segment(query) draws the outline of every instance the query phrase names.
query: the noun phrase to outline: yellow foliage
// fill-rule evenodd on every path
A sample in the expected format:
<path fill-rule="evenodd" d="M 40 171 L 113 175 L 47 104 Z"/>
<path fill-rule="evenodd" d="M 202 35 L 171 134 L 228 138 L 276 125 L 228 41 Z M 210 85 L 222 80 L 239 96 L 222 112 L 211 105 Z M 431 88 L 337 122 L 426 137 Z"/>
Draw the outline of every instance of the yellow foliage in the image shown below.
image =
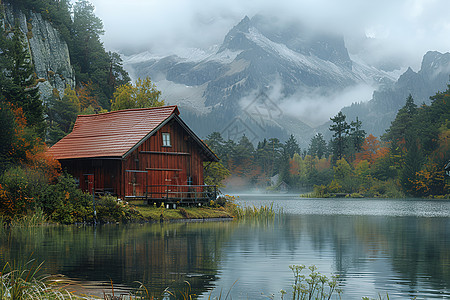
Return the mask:
<path fill-rule="evenodd" d="M 336 162 L 336 166 L 334 168 L 333 166 L 334 174 L 334 178 L 337 179 L 343 179 L 351 176 L 352 174 L 352 168 L 344 158 L 342 158 Z"/>
<path fill-rule="evenodd" d="M 159 107 L 164 105 L 164 100 L 160 100 L 161 92 L 156 89 L 156 85 L 152 83 L 150 78 L 147 77 L 143 80 L 139 78 L 136 82 L 134 86 L 129 83 L 118 87 L 114 93 L 113 98 L 111 102 L 111 110 L 114 111 L 126 109 L 139 108 L 155 107 Z"/>
<path fill-rule="evenodd" d="M 72 90 L 69 85 L 66 85 L 66 87 L 64 91 L 63 100 L 67 100 L 67 101 L 76 105 L 78 113 L 79 111 L 80 113 L 81 107 L 80 101 L 78 98 L 75 90 Z"/>
<path fill-rule="evenodd" d="M 328 184 L 328 188 L 329 192 L 334 193 L 339 193 L 341 191 L 342 187 L 337 180 L 333 179 L 329 185 Z"/>

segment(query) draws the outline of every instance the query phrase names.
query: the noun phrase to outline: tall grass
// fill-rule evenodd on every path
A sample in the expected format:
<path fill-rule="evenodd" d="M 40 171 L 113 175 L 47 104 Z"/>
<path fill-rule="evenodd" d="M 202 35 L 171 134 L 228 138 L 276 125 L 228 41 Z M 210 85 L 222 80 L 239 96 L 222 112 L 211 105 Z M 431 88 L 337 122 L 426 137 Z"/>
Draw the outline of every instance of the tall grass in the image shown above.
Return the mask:
<path fill-rule="evenodd" d="M 37 275 L 43 264 L 36 265 L 34 261 L 30 261 L 23 266 L 13 266 L 9 263 L 5 264 L 0 274 L 0 299 L 8 300 L 45 299 L 51 300 L 56 299 L 83 299 L 74 297 L 72 294 L 65 290 L 60 290 L 49 281 L 50 284 L 45 284 L 48 278 L 42 277 L 39 278 Z"/>
<path fill-rule="evenodd" d="M 243 207 L 241 206 L 237 206 L 236 211 L 236 218 L 239 219 L 274 219 L 277 214 L 281 214 L 282 213 L 282 209 L 276 209 L 273 207 L 273 203 L 269 204 L 271 205 L 261 205 L 260 207 L 254 206 L 247 206 Z"/>
<path fill-rule="evenodd" d="M 42 209 L 38 208 L 33 212 L 35 213 L 27 215 L 21 217 L 15 216 L 11 221 L 10 226 L 13 227 L 34 227 L 43 225 L 47 223 L 48 221 Z"/>
<path fill-rule="evenodd" d="M 34 213 L 21 216 L 16 215 L 12 219 L 7 217 L 3 215 L 0 215 L 0 234 L 8 228 L 21 227 L 27 228 L 41 226 L 45 224 L 48 224 L 48 220 L 44 213 L 42 209 L 38 208 L 33 212 Z"/>
<path fill-rule="evenodd" d="M 7 218 L 2 215 L 0 215 L 0 234 L 3 234 L 6 230 L 8 226 Z"/>
<path fill-rule="evenodd" d="M 267 220 L 274 219 L 275 216 L 283 214 L 282 208 L 274 208 L 273 202 L 269 205 L 261 205 L 260 207 L 254 206 L 243 206 L 239 204 L 235 203 L 235 197 L 233 196 L 226 195 L 222 197 L 225 199 L 223 208 L 224 207 L 227 212 L 231 214 L 234 218 L 238 219 L 249 220 L 247 219 L 254 220 Z"/>

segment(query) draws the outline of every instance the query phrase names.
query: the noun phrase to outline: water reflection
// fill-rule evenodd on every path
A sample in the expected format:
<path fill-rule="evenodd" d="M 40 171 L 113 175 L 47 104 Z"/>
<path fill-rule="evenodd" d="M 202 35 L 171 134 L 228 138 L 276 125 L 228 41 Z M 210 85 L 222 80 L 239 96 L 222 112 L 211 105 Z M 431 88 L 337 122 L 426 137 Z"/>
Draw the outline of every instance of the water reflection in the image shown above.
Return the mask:
<path fill-rule="evenodd" d="M 326 274 L 341 274 L 345 294 L 343 299 L 359 299 L 363 296 L 377 297 L 378 293 L 389 293 L 390 299 L 403 299 L 416 296 L 421 299 L 450 297 L 450 220 L 449 202 L 439 202 L 440 212 L 436 214 L 436 208 L 429 203 L 415 202 L 399 201 L 391 205 L 389 214 L 381 215 L 382 201 L 377 203 L 343 200 L 342 205 L 347 206 L 354 202 L 353 210 L 358 214 L 348 214 L 335 213 L 339 202 L 323 201 L 320 206 L 313 199 L 296 201 L 290 200 L 275 203 L 284 207 L 285 215 L 271 222 L 220 222 L 153 224 L 118 226 L 80 227 L 45 227 L 29 229 L 15 229 L 0 236 L 0 261 L 26 261 L 30 255 L 39 261 L 44 260 L 47 273 L 61 273 L 72 278 L 89 281 L 109 281 L 135 288 L 137 280 L 150 287 L 152 295 L 159 297 L 167 286 L 180 291 L 186 279 L 190 282 L 194 292 L 204 299 L 221 294 L 223 298 L 231 287 L 231 294 L 234 299 L 263 299 L 281 289 L 290 290 L 293 278 L 288 266 L 294 264 L 317 265 L 320 271 Z M 422 207 L 420 213 L 408 212 L 409 208 Z M 306 211 L 318 213 L 300 213 Z"/>
<path fill-rule="evenodd" d="M 198 223 L 146 224 L 142 225 L 83 227 L 48 227 L 28 229 L 15 228 L 10 232 L 2 237 L 0 249 L 2 265 L 5 261 L 14 261 L 22 264 L 26 262 L 30 256 L 38 261 L 45 261 L 45 272 L 54 274 L 61 273 L 71 278 L 86 281 L 114 282 L 133 287 L 138 287 L 137 281 L 144 283 L 151 291 L 151 295 L 157 297 L 161 296 L 165 288 L 171 287 L 175 290 L 182 290 L 185 279 L 189 281 L 194 291 L 199 294 L 207 290 L 217 273 L 217 265 L 221 258 L 221 250 L 223 242 L 227 240 L 234 227 L 232 222 L 207 222 Z"/>

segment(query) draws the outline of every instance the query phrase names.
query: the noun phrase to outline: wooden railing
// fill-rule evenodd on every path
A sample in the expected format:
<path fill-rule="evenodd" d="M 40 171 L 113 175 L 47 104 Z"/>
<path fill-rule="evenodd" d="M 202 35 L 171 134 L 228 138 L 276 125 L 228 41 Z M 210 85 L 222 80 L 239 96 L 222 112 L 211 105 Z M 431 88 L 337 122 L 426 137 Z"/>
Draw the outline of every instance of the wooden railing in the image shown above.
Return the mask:
<path fill-rule="evenodd" d="M 201 204 L 216 199 L 217 195 L 217 186 L 201 185 L 150 185 L 146 187 L 146 191 L 145 196 L 149 205 L 155 203 L 159 206 L 162 202 L 172 204 L 172 203 L 185 204 Z"/>

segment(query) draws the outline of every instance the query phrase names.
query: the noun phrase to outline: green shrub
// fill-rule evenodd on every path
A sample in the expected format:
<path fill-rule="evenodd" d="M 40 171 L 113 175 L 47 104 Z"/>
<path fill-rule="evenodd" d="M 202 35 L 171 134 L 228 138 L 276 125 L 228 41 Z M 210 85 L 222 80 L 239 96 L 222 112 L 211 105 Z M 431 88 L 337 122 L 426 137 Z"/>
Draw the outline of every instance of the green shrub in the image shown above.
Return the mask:
<path fill-rule="evenodd" d="M 314 191 L 312 196 L 315 197 L 324 198 L 329 197 L 329 194 L 328 187 L 324 185 L 314 185 Z"/>
<path fill-rule="evenodd" d="M 43 171 L 21 167 L 13 167 L 5 172 L 0 179 L 2 190 L 0 194 L 0 211 L 10 222 L 13 221 L 17 224 L 21 222 L 30 223 L 36 223 L 37 221 L 35 212 L 44 212 L 39 218 L 40 220 L 48 218 L 53 221 L 64 224 L 71 224 L 77 222 L 86 222 L 92 214 L 92 202 L 90 196 L 79 190 L 72 176 L 65 174 L 58 176 L 54 184 L 50 184 Z"/>
<path fill-rule="evenodd" d="M 211 200 L 209 204 L 209 206 L 214 207 L 224 207 L 227 203 L 229 201 L 233 201 L 235 200 L 230 197 L 232 196 L 226 195 L 224 196 L 220 196 L 215 200 Z"/>
<path fill-rule="evenodd" d="M 41 170 L 33 170 L 20 167 L 13 167 L 4 172 L 4 173 L 0 178 L 1 187 L 0 200 L 0 212 L 10 219 L 14 216 L 25 216 L 28 212 L 33 211 L 38 204 L 38 198 L 47 188 L 48 182 L 46 177 Z"/>
<path fill-rule="evenodd" d="M 125 213 L 121 206 L 115 197 L 111 196 L 103 196 L 95 200 L 95 206 L 97 214 L 97 220 L 103 223 L 108 223 L 120 221 L 125 218 Z"/>
<path fill-rule="evenodd" d="M 64 224 L 71 224 L 81 222 L 88 222 L 92 221 L 93 215 L 92 196 L 81 191 L 78 187 L 75 181 L 71 175 L 65 173 L 57 178 L 57 182 L 51 185 L 47 185 L 47 188 L 38 199 L 38 205 L 40 205 L 44 211 L 53 221 Z"/>
<path fill-rule="evenodd" d="M 353 193 L 349 195 L 348 194 L 347 198 L 364 198 L 364 196 L 359 193 Z"/>
<path fill-rule="evenodd" d="M 404 198 L 405 196 L 398 185 L 396 184 L 394 180 L 383 181 L 375 180 L 374 181 L 372 185 L 368 191 L 366 192 L 366 196 L 375 197 L 396 198 Z"/>
<path fill-rule="evenodd" d="M 101 223 L 126 222 L 136 220 L 140 220 L 142 217 L 139 212 L 125 202 L 119 200 L 115 197 L 108 195 L 95 200 L 95 206 L 97 214 L 97 220 Z"/>

